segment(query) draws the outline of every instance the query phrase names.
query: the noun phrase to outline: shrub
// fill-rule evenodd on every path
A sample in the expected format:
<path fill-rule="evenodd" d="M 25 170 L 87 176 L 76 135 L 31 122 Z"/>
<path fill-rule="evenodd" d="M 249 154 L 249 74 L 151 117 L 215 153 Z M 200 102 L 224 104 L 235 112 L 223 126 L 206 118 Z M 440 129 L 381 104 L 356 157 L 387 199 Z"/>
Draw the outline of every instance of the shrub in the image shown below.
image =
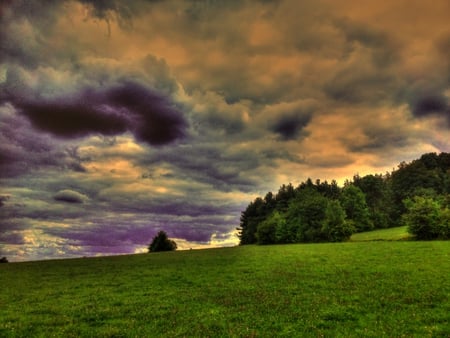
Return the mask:
<path fill-rule="evenodd" d="M 403 216 L 404 224 L 408 226 L 408 231 L 416 237 L 416 239 L 422 240 L 443 239 L 450 239 L 450 210 L 439 201 L 430 197 L 416 196 L 412 199 L 405 200 L 405 204 L 407 211 Z"/>

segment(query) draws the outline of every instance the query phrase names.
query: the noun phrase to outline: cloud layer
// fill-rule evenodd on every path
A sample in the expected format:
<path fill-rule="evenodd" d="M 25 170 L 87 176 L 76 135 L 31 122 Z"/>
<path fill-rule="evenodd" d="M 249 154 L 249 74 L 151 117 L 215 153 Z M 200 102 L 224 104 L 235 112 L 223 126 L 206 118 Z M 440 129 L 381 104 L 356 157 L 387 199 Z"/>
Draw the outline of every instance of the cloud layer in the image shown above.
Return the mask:
<path fill-rule="evenodd" d="M 3 3 L 0 14 L 0 254 L 12 261 L 34 259 L 142 252 L 159 229 L 164 229 L 185 248 L 237 244 L 234 229 L 239 223 L 240 213 L 253 198 L 288 182 L 296 184 L 308 178 L 345 180 L 355 174 L 384 173 L 402 161 L 413 159 L 428 151 L 450 151 L 450 31 L 448 27 L 449 2 L 441 0 L 428 4 L 418 1 L 395 0 L 387 2 L 359 1 L 220 1 L 138 0 L 90 1 L 86 0 L 32 1 L 19 0 Z"/>
<path fill-rule="evenodd" d="M 22 114 L 28 118 L 34 127 L 41 130 L 63 138 L 73 138 L 85 136 L 96 133 L 107 136 L 119 135 L 129 131 L 134 135 L 137 141 L 145 142 L 151 145 L 161 145 L 169 143 L 183 137 L 185 132 L 186 122 L 181 112 L 163 96 L 153 92 L 139 84 L 131 82 L 125 82 L 107 89 L 100 89 L 86 88 L 82 92 L 60 97 L 50 98 L 31 98 L 15 95 L 5 100 L 10 103 Z"/>

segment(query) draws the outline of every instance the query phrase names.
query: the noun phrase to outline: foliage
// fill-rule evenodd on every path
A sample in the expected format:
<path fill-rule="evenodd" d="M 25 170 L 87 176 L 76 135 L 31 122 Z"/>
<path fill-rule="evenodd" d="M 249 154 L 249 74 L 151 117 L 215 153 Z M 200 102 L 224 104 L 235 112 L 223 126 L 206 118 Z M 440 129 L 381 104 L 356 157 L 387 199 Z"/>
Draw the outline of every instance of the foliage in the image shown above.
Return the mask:
<path fill-rule="evenodd" d="M 448 311 L 450 307 L 450 247 L 447 242 L 407 242 L 386 242 L 259 246 L 251 245 L 216 249 L 177 251 L 172 254 L 136 255 L 4 264 L 0 264 L 0 282 L 2 289 L 0 296 L 0 337 L 7 337 L 170 337 L 447 337 L 450 330 Z"/>
<path fill-rule="evenodd" d="M 259 224 L 270 214 L 271 210 L 271 204 L 269 207 L 266 203 L 266 201 L 258 197 L 255 201 L 250 203 L 246 210 L 242 212 L 240 222 L 241 220 L 240 226 L 238 229 L 240 232 L 239 236 L 240 238 L 241 244 L 252 244 L 257 242 L 256 232 Z"/>
<path fill-rule="evenodd" d="M 333 242 L 340 242 L 348 240 L 353 233 L 355 232 L 355 228 L 351 222 L 346 221 L 346 217 L 345 212 L 338 200 L 332 200 L 328 202 L 322 227 L 322 231 L 325 235 L 328 241 Z"/>
<path fill-rule="evenodd" d="M 346 213 L 347 217 L 355 226 L 357 232 L 372 230 L 374 226 L 372 222 L 367 204 L 365 198 L 365 196 L 361 189 L 354 185 L 347 185 L 343 190 L 340 200 L 342 206 Z"/>
<path fill-rule="evenodd" d="M 8 259 L 6 257 L 2 257 L 0 260 L 0 263 L 8 263 Z"/>
<path fill-rule="evenodd" d="M 322 231 L 322 223 L 325 218 L 325 211 L 327 203 L 327 199 L 316 190 L 310 187 L 308 187 L 301 190 L 296 197 L 290 204 L 286 214 L 287 224 L 291 229 L 297 225 L 298 225 L 298 229 L 296 238 L 298 242 L 317 242 L 324 241 L 325 237 Z"/>
<path fill-rule="evenodd" d="M 450 193 L 450 153 L 442 153 L 438 155 L 435 153 L 429 153 L 421 156 L 421 158 L 413 161 L 408 164 L 404 162 L 400 163 L 397 170 L 392 172 L 391 184 L 392 186 L 392 202 L 395 209 L 392 216 L 395 223 L 401 220 L 402 214 L 406 212 L 406 207 L 403 201 L 409 198 L 410 199 L 417 195 L 420 190 L 426 189 L 431 190 L 440 195 Z"/>
<path fill-rule="evenodd" d="M 361 178 L 359 175 L 355 175 L 353 179 L 353 184 L 361 190 L 364 194 L 369 211 L 372 224 L 377 228 L 385 228 L 396 225 L 391 220 L 392 211 L 393 212 L 391 200 L 392 200 L 392 196 L 391 185 L 389 184 L 389 180 L 381 175 L 367 175 Z"/>
<path fill-rule="evenodd" d="M 148 248 L 149 252 L 170 251 L 176 250 L 177 249 L 177 245 L 174 241 L 169 239 L 164 231 L 159 231 L 158 233 L 153 239 Z"/>
<path fill-rule="evenodd" d="M 241 215 L 239 230 L 240 244 L 267 243 L 285 243 L 331 241 L 347 237 L 346 233 L 350 231 L 360 232 L 375 229 L 380 229 L 397 226 L 402 222 L 402 217 L 407 211 L 404 201 L 415 196 L 423 196 L 441 200 L 446 196 L 450 196 L 450 153 L 428 153 L 410 163 L 402 162 L 397 169 L 383 175 L 378 174 L 362 176 L 355 175 L 352 182 L 347 180 L 343 188 L 340 188 L 334 180 L 330 183 L 317 179 L 314 183 L 310 178 L 295 187 L 290 183 L 282 185 L 276 194 L 268 192 L 264 198 L 259 197 L 250 203 Z M 339 220 L 326 219 L 326 208 L 335 200 L 339 201 L 345 212 L 345 228 L 341 228 L 343 236 L 331 235 L 330 224 Z M 446 227 L 442 227 L 440 238 L 445 238 Z M 276 220 L 270 218 L 277 212 Z M 450 197 L 448 197 L 448 206 L 450 209 Z M 446 211 L 443 212 L 445 220 Z M 257 235 L 259 230 L 259 239 Z"/>
<path fill-rule="evenodd" d="M 450 210 L 447 206 L 443 206 L 443 204 L 440 200 L 429 197 L 416 196 L 412 199 L 405 201 L 407 211 L 403 216 L 403 221 L 408 227 L 408 231 L 420 240 L 443 239 L 450 239 Z"/>

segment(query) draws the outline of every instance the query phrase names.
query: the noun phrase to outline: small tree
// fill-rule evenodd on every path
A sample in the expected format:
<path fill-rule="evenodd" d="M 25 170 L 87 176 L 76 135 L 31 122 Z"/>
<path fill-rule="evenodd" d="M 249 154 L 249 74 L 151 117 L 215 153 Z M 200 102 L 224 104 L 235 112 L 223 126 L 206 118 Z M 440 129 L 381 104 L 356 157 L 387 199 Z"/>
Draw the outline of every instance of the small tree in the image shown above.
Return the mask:
<path fill-rule="evenodd" d="M 350 186 L 345 187 L 341 195 L 340 201 L 341 205 L 345 212 L 348 220 L 352 221 L 355 227 L 357 232 L 372 230 L 374 227 L 371 219 L 370 218 L 370 214 L 365 198 L 365 196 L 361 189 L 353 185 L 348 185 Z"/>
<path fill-rule="evenodd" d="M 408 226 L 408 230 L 411 234 L 415 235 L 417 239 L 421 240 L 442 239 L 450 239 L 450 211 L 447 207 L 443 207 L 441 201 L 428 197 L 416 196 L 411 200 L 406 200 L 405 203 L 407 211 L 403 216 L 404 223 Z"/>
<path fill-rule="evenodd" d="M 174 241 L 169 239 L 167 235 L 164 231 L 159 231 L 158 233 L 153 239 L 148 248 L 149 252 L 169 251 L 173 251 L 177 249 L 177 245 Z"/>
<path fill-rule="evenodd" d="M 346 217 L 345 212 L 340 204 L 339 200 L 329 200 L 325 213 L 325 218 L 323 222 L 322 229 L 326 236 L 329 241 L 334 242 L 341 242 L 349 239 L 355 230 L 352 222 L 346 221 Z"/>

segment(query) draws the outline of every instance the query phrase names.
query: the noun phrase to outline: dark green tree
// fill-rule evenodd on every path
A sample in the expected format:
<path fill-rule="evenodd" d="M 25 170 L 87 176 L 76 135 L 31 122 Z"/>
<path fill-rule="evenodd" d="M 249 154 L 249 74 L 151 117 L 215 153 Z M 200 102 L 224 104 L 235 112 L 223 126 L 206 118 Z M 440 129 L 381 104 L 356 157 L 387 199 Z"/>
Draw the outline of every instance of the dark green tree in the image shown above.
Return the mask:
<path fill-rule="evenodd" d="M 275 212 L 259 224 L 257 229 L 256 236 L 258 244 L 273 244 L 277 242 L 276 233 L 280 216 L 278 212 Z"/>
<path fill-rule="evenodd" d="M 164 231 L 159 231 L 158 233 L 153 239 L 148 248 L 149 252 L 169 251 L 173 251 L 177 249 L 177 245 L 174 241 L 169 239 L 167 235 Z"/>
<path fill-rule="evenodd" d="M 365 198 L 365 196 L 361 189 L 351 184 L 345 187 L 341 195 L 340 202 L 347 216 L 347 219 L 352 222 L 357 232 L 367 231 L 373 229 L 373 225 Z"/>
<path fill-rule="evenodd" d="M 296 235 L 295 242 L 319 242 L 325 240 L 325 236 L 322 232 L 322 223 L 325 217 L 325 212 L 327 204 L 327 198 L 320 194 L 315 188 L 307 186 L 298 191 L 296 198 L 290 203 L 286 216 L 286 224 L 293 234 L 296 229 Z"/>
<path fill-rule="evenodd" d="M 370 213 L 370 217 L 375 228 L 384 228 L 397 225 L 398 224 L 393 224 L 390 216 L 392 213 L 392 194 L 386 178 L 381 175 L 367 175 L 361 178 L 359 175 L 355 175 L 353 179 L 353 184 L 359 188 L 364 193 L 366 202 Z"/>
<path fill-rule="evenodd" d="M 450 209 L 442 205 L 442 201 L 431 197 L 415 196 L 414 198 L 406 200 L 405 203 L 407 211 L 403 216 L 403 223 L 408 226 L 408 231 L 416 237 L 416 239 L 422 240 L 443 239 L 450 239 Z"/>
<path fill-rule="evenodd" d="M 421 158 L 414 160 L 410 163 L 403 162 L 399 165 L 397 170 L 393 171 L 391 176 L 391 180 L 393 196 L 393 204 L 396 209 L 393 215 L 393 219 L 399 221 L 402 214 L 406 212 L 406 207 L 403 202 L 406 199 L 410 199 L 419 194 L 418 191 L 428 190 L 432 189 L 439 195 L 448 193 L 450 186 L 450 161 L 449 154 L 445 153 L 438 155 L 435 153 L 429 153 L 421 156 Z"/>
<path fill-rule="evenodd" d="M 290 201 L 295 197 L 295 190 L 292 184 L 290 183 L 287 185 L 283 184 L 279 189 L 275 199 L 276 199 L 276 210 L 280 212 L 284 212 L 288 209 Z"/>
<path fill-rule="evenodd" d="M 355 230 L 351 222 L 347 222 L 345 212 L 338 200 L 330 200 L 328 202 L 322 227 L 322 231 L 325 235 L 328 241 L 333 242 L 340 242 L 348 240 Z"/>
<path fill-rule="evenodd" d="M 241 214 L 240 223 L 240 227 L 238 228 L 239 234 L 238 234 L 240 241 L 240 245 L 249 244 L 253 244 L 257 242 L 256 234 L 258 226 L 261 222 L 265 220 L 269 213 L 265 202 L 262 198 L 258 197 L 252 202 L 248 205 L 246 209 Z"/>

